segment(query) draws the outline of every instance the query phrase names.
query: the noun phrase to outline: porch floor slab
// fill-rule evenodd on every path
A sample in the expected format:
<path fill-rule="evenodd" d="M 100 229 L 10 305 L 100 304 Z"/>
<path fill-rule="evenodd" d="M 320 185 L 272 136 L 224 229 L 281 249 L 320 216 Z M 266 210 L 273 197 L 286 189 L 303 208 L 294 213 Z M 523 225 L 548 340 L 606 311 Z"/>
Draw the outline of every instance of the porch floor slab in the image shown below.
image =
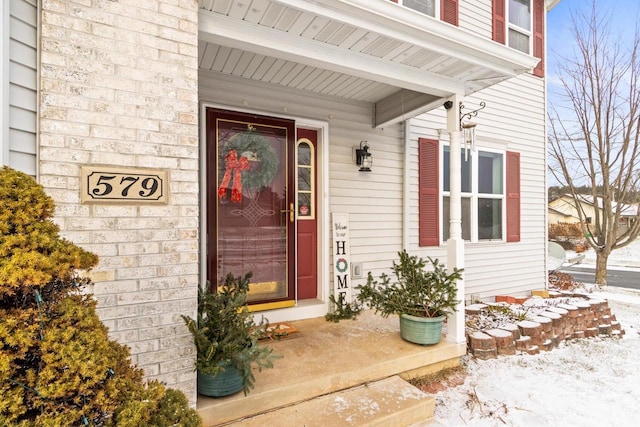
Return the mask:
<path fill-rule="evenodd" d="M 399 320 L 395 315 L 386 319 L 371 312 L 364 312 L 355 320 L 343 320 L 338 323 L 328 322 L 323 318 L 319 318 L 290 322 L 298 331 L 285 339 L 267 343 L 283 358 L 275 360 L 275 368 L 256 372 L 256 386 L 247 397 L 242 392 L 223 398 L 211 398 L 199 396 L 197 406 L 205 427 L 228 424 L 234 421 L 313 399 L 320 396 L 398 375 L 404 378 L 422 375 L 444 367 L 455 366 L 466 351 L 466 343 L 452 343 L 443 339 L 439 344 L 431 346 L 420 346 L 404 341 L 399 335 Z"/>

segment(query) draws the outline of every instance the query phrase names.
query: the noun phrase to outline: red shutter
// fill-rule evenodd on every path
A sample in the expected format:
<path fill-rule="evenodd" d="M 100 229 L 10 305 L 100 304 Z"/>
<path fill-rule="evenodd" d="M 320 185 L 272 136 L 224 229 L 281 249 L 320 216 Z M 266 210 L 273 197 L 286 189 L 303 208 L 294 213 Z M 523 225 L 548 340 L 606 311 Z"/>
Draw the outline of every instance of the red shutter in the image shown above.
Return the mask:
<path fill-rule="evenodd" d="M 540 59 L 540 61 L 534 69 L 534 76 L 543 77 L 545 64 L 544 55 L 544 29 L 545 9 L 544 0 L 534 0 L 533 15 L 533 56 Z"/>
<path fill-rule="evenodd" d="M 458 0 L 441 0 L 441 20 L 456 26 L 458 26 Z"/>
<path fill-rule="evenodd" d="M 520 153 L 514 152 L 506 152 L 506 210 L 507 242 L 520 242 L 520 187 Z"/>
<path fill-rule="evenodd" d="M 493 40 L 502 44 L 506 44 L 506 11 L 505 0 L 492 0 L 492 38 Z"/>
<path fill-rule="evenodd" d="M 419 138 L 419 246 L 439 246 L 439 167 L 438 163 L 439 155 L 439 141 L 430 139 Z"/>

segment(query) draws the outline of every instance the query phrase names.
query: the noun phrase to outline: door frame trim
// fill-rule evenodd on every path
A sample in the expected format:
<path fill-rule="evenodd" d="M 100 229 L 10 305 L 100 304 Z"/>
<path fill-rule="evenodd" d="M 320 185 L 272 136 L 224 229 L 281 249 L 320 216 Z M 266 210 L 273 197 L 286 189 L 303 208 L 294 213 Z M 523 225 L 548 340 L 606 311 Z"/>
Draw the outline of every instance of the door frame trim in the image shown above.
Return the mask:
<path fill-rule="evenodd" d="M 317 130 L 318 134 L 317 178 L 318 204 L 316 213 L 318 217 L 318 295 L 316 300 L 296 301 L 296 306 L 286 308 L 270 310 L 266 314 L 270 322 L 305 319 L 324 316 L 329 310 L 329 251 L 329 153 L 328 122 L 289 115 L 272 113 L 273 112 L 201 101 L 200 106 L 199 164 L 200 168 L 200 222 L 199 226 L 200 234 L 200 286 L 206 286 L 207 269 L 206 261 L 207 249 L 207 197 L 205 189 L 207 185 L 206 175 L 207 165 L 206 132 L 206 109 L 211 108 L 227 110 L 237 112 L 270 116 L 276 118 L 291 119 L 295 121 L 294 129 L 305 128 Z"/>

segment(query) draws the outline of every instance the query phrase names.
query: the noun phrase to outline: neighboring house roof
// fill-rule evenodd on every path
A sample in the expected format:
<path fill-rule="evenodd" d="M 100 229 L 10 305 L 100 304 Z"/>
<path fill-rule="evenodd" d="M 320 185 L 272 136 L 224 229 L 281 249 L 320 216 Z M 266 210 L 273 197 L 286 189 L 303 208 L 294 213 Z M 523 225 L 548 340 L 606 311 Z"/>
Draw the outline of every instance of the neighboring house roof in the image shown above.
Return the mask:
<path fill-rule="evenodd" d="M 572 215 L 569 214 L 553 208 L 554 207 L 548 207 L 548 211 L 549 211 L 555 214 L 560 215 L 567 217 L 571 217 Z"/>
<path fill-rule="evenodd" d="M 575 206 L 573 195 L 566 194 L 549 203 L 549 208 L 555 210 L 560 213 L 559 206 L 561 202 L 572 206 Z M 588 205 L 602 209 L 603 205 L 603 201 L 602 198 L 596 198 L 596 203 L 594 203 L 594 197 L 591 195 L 578 194 L 578 199 L 579 203 Z M 624 204 L 620 203 L 621 216 L 626 217 L 630 217 L 637 216 L 639 207 L 637 204 Z M 611 206 L 615 210 L 618 206 L 618 202 L 613 201 Z M 569 215 L 565 211 L 564 215 Z"/>

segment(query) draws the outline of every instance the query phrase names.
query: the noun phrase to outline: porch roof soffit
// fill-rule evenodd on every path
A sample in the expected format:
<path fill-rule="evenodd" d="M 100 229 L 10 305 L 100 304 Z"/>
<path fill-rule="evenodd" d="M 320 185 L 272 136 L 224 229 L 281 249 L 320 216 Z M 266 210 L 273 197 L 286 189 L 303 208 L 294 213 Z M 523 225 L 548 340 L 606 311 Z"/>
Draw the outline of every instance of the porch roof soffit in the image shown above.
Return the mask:
<path fill-rule="evenodd" d="M 443 100 L 454 94 L 467 95 L 532 69 L 537 63 L 537 59 L 499 44 L 468 31 L 401 7 L 389 1 L 353 0 L 262 0 L 253 2 L 249 11 L 247 3 L 234 0 L 200 0 L 199 39 L 203 41 L 360 78 L 397 88 L 394 94 L 386 93 L 374 102 L 374 126 L 379 127 L 411 117 L 441 105 Z M 327 39 L 306 31 L 310 26 L 332 28 L 333 35 L 342 34 L 342 38 Z M 376 46 L 394 46 L 385 50 L 385 56 L 371 50 Z M 276 15 L 282 22 L 286 16 L 287 24 L 274 24 Z M 419 63 L 411 63 L 407 57 L 424 59 Z"/>

